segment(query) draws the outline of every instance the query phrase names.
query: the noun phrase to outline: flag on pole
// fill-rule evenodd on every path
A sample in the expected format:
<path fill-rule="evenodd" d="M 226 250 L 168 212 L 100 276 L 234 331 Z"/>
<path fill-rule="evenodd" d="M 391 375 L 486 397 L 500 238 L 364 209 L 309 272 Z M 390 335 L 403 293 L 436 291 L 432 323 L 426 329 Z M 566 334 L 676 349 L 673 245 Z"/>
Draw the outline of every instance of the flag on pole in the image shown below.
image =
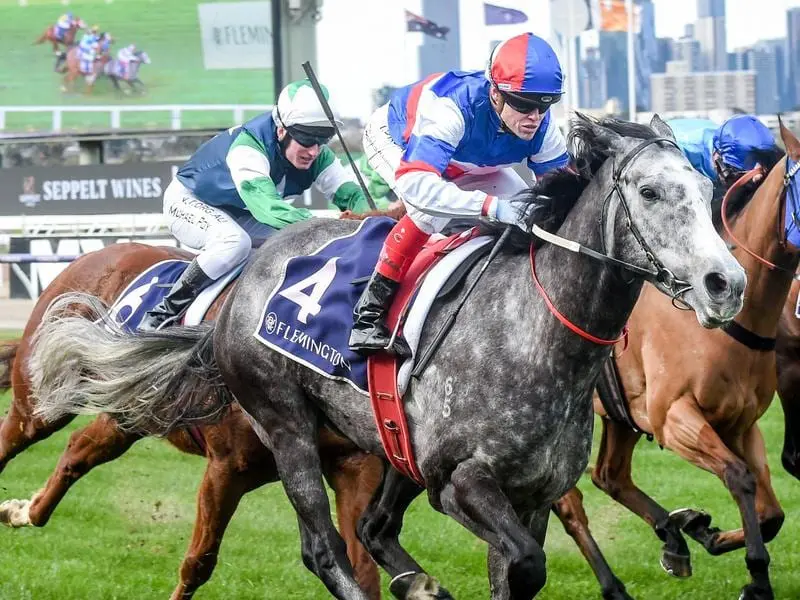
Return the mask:
<path fill-rule="evenodd" d="M 484 3 L 484 19 L 486 25 L 503 25 L 524 23 L 528 21 L 528 16 L 522 11 L 504 7 L 488 3 Z"/>
<path fill-rule="evenodd" d="M 438 39 L 446 39 L 446 35 L 450 31 L 450 27 L 441 26 L 430 20 L 406 10 L 405 16 L 407 27 L 407 31 L 412 32 L 420 32 Z"/>

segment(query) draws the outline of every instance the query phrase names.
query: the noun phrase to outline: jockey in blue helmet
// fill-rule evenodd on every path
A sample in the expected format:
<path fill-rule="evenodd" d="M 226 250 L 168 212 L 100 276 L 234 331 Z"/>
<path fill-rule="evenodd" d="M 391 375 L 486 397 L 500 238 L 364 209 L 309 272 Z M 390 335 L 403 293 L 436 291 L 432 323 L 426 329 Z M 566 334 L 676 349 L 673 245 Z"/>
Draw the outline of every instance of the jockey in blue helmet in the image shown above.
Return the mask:
<path fill-rule="evenodd" d="M 440 73 L 396 91 L 389 103 L 375 111 L 364 132 L 363 145 L 367 160 L 404 203 L 408 212 L 389 233 L 377 266 L 356 307 L 354 325 L 349 341 L 351 349 L 365 354 L 384 349 L 400 355 L 409 355 L 408 345 L 398 336 L 389 348 L 392 336 L 385 324 L 385 317 L 401 280 L 430 235 L 441 231 L 453 217 L 484 217 L 523 227 L 523 218 L 508 198 L 528 187 L 511 166 L 525 159 L 534 176 L 568 165 L 565 139 L 552 118 L 548 108 L 560 100 L 563 90 L 562 70 L 553 48 L 543 39 L 527 32 L 500 43 L 491 53 L 486 71 Z"/>
<path fill-rule="evenodd" d="M 694 167 L 714 182 L 718 188 L 727 189 L 745 172 L 755 168 L 764 154 L 774 154 L 777 149 L 773 135 L 765 125 L 752 115 L 736 115 L 726 120 L 720 127 L 710 120 L 698 119 L 676 119 L 668 121 L 679 144 Z"/>

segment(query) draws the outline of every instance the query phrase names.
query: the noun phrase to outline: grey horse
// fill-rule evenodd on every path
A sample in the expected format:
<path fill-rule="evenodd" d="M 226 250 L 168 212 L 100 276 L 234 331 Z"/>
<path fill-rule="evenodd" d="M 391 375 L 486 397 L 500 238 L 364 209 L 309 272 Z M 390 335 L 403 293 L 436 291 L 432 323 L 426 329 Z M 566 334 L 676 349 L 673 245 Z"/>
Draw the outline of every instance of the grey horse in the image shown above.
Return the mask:
<path fill-rule="evenodd" d="M 452 517 L 488 544 L 491 598 L 519 600 L 533 598 L 546 583 L 544 540 L 550 505 L 575 484 L 589 461 L 593 421 L 591 392 L 609 348 L 576 335 L 552 315 L 531 277 L 531 235 L 521 233 L 489 266 L 426 371 L 409 386 L 405 400 L 413 446 L 431 506 Z M 39 414 L 50 421 L 65 413 L 110 412 L 125 426 L 159 434 L 197 419 L 212 419 L 233 394 L 274 456 L 286 491 L 299 518 L 303 560 L 336 598 L 367 600 L 353 577 L 343 542 L 332 523 L 315 440 L 320 423 L 331 425 L 367 452 L 384 455 L 368 401 L 346 384 L 328 379 L 265 347 L 254 338 L 265 303 L 288 258 L 311 252 L 330 240 L 353 232 L 354 223 L 319 219 L 289 227 L 266 242 L 250 265 L 214 325 L 175 328 L 133 336 L 70 315 L 64 308 L 84 299 L 70 294 L 52 305 L 38 333 L 30 365 Z M 535 251 L 538 279 L 560 312 L 584 330 L 607 340 L 620 335 L 645 279 L 694 310 L 701 325 L 713 328 L 731 320 L 742 306 L 746 275 L 714 230 L 710 217 L 711 182 L 696 173 L 677 147 L 670 129 L 657 116 L 649 126 L 578 116 L 569 138 L 577 170 L 564 170 L 547 177 L 520 200 L 534 223 L 584 246 L 580 255 L 548 242 Z M 367 548 L 393 579 L 390 588 L 396 597 L 450 598 L 398 544 L 405 509 L 423 489 L 388 468 L 383 483 L 361 521 L 358 532 Z M 421 345 L 426 346 L 458 300 L 448 300 L 433 308 Z"/>

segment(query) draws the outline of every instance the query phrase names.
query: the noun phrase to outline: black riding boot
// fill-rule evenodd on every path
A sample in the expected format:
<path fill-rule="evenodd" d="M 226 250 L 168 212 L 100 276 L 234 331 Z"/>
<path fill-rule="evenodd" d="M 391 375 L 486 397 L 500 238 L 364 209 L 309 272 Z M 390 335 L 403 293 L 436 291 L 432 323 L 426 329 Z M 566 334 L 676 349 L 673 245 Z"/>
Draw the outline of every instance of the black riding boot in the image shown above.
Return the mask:
<path fill-rule="evenodd" d="M 403 357 L 410 357 L 412 353 L 406 341 L 399 336 L 394 341 L 390 347 L 392 332 L 387 328 L 385 320 L 393 299 L 400 284 L 378 273 L 374 272 L 354 309 L 355 322 L 349 338 L 349 349 L 364 355 L 368 355 L 381 351 L 385 351 Z"/>
<path fill-rule="evenodd" d="M 189 265 L 165 297 L 150 311 L 145 314 L 138 328 L 141 331 L 155 331 L 169 321 L 175 321 L 182 316 L 201 291 L 210 285 L 214 281 L 206 275 L 195 259 Z"/>

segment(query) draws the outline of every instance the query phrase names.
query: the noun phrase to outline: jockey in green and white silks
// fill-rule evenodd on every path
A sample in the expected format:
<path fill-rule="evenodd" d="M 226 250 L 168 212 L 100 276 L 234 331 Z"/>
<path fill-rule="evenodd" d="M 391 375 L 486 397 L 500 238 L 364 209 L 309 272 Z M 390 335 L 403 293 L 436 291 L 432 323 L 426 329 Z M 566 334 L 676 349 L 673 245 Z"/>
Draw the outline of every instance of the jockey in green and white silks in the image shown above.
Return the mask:
<path fill-rule="evenodd" d="M 219 134 L 207 142 L 180 168 L 164 194 L 164 211 L 172 234 L 182 243 L 201 251 L 163 301 L 144 317 L 140 329 L 153 330 L 180 316 L 203 289 L 245 261 L 251 249 L 277 230 L 312 216 L 308 209 L 292 207 L 284 198 L 301 194 L 313 185 L 331 202 L 343 211 L 363 212 L 369 209 L 365 195 L 356 182 L 354 173 L 342 165 L 326 145 L 335 133 L 323 110 L 309 81 L 301 80 L 290 84 L 282 90 L 274 109 Z"/>

